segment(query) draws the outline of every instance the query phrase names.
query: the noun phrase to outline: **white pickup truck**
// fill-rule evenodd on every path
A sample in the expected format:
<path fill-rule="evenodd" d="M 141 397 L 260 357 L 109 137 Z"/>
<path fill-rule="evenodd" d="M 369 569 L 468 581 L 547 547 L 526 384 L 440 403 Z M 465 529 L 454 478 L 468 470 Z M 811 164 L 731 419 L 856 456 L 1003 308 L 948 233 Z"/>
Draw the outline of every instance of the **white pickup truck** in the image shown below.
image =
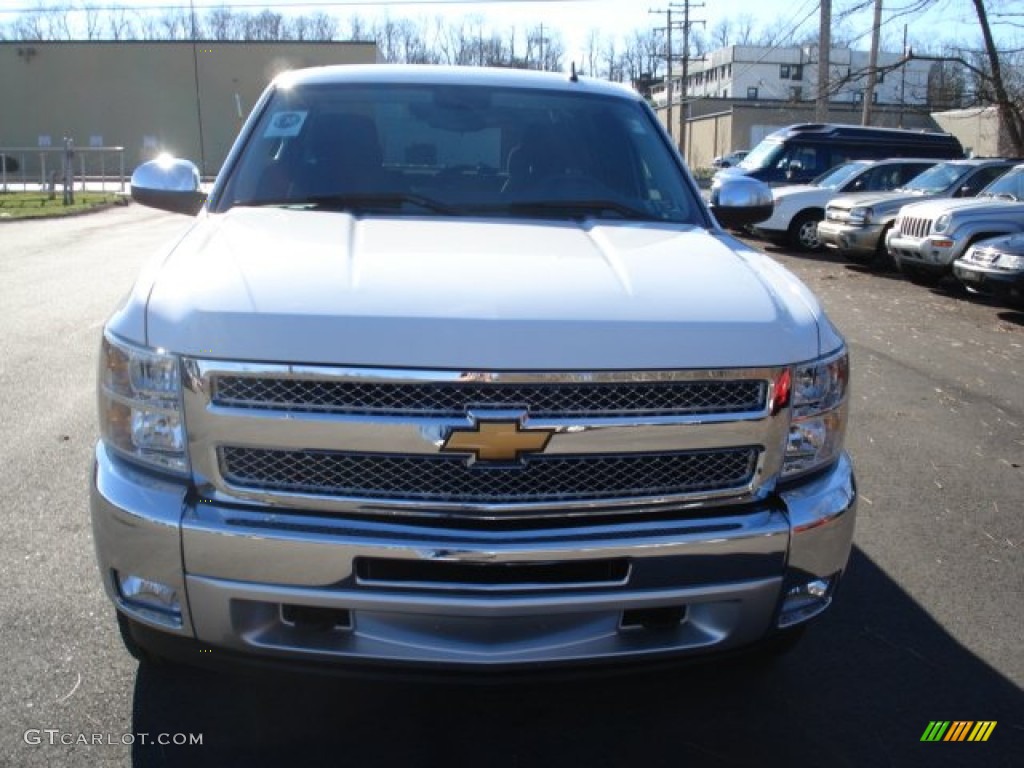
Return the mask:
<path fill-rule="evenodd" d="M 756 180 L 730 180 L 712 193 L 712 215 L 654 114 L 637 94 L 615 85 L 565 75 L 421 67 L 337 67 L 288 73 L 275 80 L 257 104 L 205 202 L 192 164 L 167 158 L 141 166 L 133 176 L 133 196 L 153 206 L 198 213 L 189 231 L 154 258 L 103 331 L 99 381 L 101 439 L 96 447 L 91 502 L 99 567 L 128 648 L 139 657 L 217 663 L 234 660 L 466 670 L 655 659 L 792 643 L 807 621 L 829 607 L 848 561 L 856 508 L 855 476 L 842 444 L 847 420 L 849 368 L 845 342 L 807 289 L 791 273 L 723 231 L 768 216 L 771 193 Z"/>

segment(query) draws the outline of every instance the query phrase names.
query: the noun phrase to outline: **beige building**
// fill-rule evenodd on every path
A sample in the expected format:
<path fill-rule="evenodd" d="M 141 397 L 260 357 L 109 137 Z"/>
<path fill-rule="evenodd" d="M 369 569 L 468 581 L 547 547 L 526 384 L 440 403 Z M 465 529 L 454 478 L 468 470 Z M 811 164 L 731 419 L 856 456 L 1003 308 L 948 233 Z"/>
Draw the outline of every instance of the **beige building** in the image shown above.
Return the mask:
<path fill-rule="evenodd" d="M 73 137 L 76 146 L 124 146 L 126 172 L 163 150 L 203 165 L 205 175 L 217 173 L 244 119 L 269 81 L 277 74 L 288 69 L 333 64 L 374 63 L 377 59 L 376 45 L 371 42 L 220 42 L 150 41 L 71 42 L 0 41 L 0 151 L 12 147 L 62 146 L 63 136 Z M 38 151 L 16 154 L 31 175 L 39 173 L 40 159 Z M 110 156 L 107 167 L 117 159 Z"/>
<path fill-rule="evenodd" d="M 993 106 L 981 108 L 972 108 L 933 113 L 933 118 L 944 130 L 956 135 L 967 151 L 976 156 L 1010 156 L 1014 154 L 1006 131 L 999 119 L 997 108 Z"/>

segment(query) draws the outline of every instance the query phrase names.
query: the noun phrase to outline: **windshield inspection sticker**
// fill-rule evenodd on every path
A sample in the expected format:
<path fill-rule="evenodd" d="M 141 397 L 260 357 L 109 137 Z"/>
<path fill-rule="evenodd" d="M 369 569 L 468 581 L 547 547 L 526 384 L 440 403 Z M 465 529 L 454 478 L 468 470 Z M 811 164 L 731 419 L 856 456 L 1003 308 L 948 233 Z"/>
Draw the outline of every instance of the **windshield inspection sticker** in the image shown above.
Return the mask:
<path fill-rule="evenodd" d="M 264 138 L 283 138 L 296 136 L 300 133 L 308 113 L 307 111 L 284 111 L 273 114 L 264 133 Z"/>

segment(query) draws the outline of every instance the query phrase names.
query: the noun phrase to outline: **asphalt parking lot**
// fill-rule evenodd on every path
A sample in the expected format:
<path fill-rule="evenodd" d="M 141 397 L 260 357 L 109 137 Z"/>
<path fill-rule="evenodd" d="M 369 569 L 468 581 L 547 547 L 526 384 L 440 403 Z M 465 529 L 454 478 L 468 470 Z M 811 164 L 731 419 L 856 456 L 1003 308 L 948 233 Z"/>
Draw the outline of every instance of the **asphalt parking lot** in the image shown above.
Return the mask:
<path fill-rule="evenodd" d="M 73 766 L 533 766 L 1017 766 L 1024 751 L 1024 607 L 1024 313 L 942 289 L 928 290 L 891 276 L 846 266 L 826 254 L 801 256 L 766 248 L 814 289 L 850 342 L 854 371 L 849 447 L 857 464 L 861 498 L 854 553 L 840 599 L 795 653 L 769 666 L 746 658 L 667 669 L 643 669 L 612 675 L 491 681 L 382 681 L 213 673 L 195 669 L 141 668 L 123 651 L 94 565 L 87 501 L 88 474 L 95 433 L 94 375 L 100 327 L 149 254 L 187 223 L 186 219 L 134 206 L 70 220 L 0 224 L 0 428 L 0 459 L 6 469 L 5 533 L 0 539 L 0 637 L 3 641 L 5 684 L 0 690 L 0 766 Z M 932 720 L 997 722 L 986 743 L 921 743 L 921 735 Z M 197 735 L 202 744 L 174 744 Z"/>

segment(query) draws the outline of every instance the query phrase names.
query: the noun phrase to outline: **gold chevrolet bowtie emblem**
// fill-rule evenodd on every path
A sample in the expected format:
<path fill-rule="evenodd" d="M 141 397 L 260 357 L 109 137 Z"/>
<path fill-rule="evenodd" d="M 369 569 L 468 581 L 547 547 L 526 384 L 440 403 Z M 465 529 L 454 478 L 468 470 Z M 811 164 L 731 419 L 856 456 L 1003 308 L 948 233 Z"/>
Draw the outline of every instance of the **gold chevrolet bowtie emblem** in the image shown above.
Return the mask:
<path fill-rule="evenodd" d="M 554 431 L 550 429 L 522 430 L 518 421 L 511 421 L 481 421 L 471 428 L 457 428 L 452 430 L 440 450 L 445 452 L 472 453 L 477 461 L 509 462 L 517 460 L 525 453 L 534 453 L 544 451 Z"/>

